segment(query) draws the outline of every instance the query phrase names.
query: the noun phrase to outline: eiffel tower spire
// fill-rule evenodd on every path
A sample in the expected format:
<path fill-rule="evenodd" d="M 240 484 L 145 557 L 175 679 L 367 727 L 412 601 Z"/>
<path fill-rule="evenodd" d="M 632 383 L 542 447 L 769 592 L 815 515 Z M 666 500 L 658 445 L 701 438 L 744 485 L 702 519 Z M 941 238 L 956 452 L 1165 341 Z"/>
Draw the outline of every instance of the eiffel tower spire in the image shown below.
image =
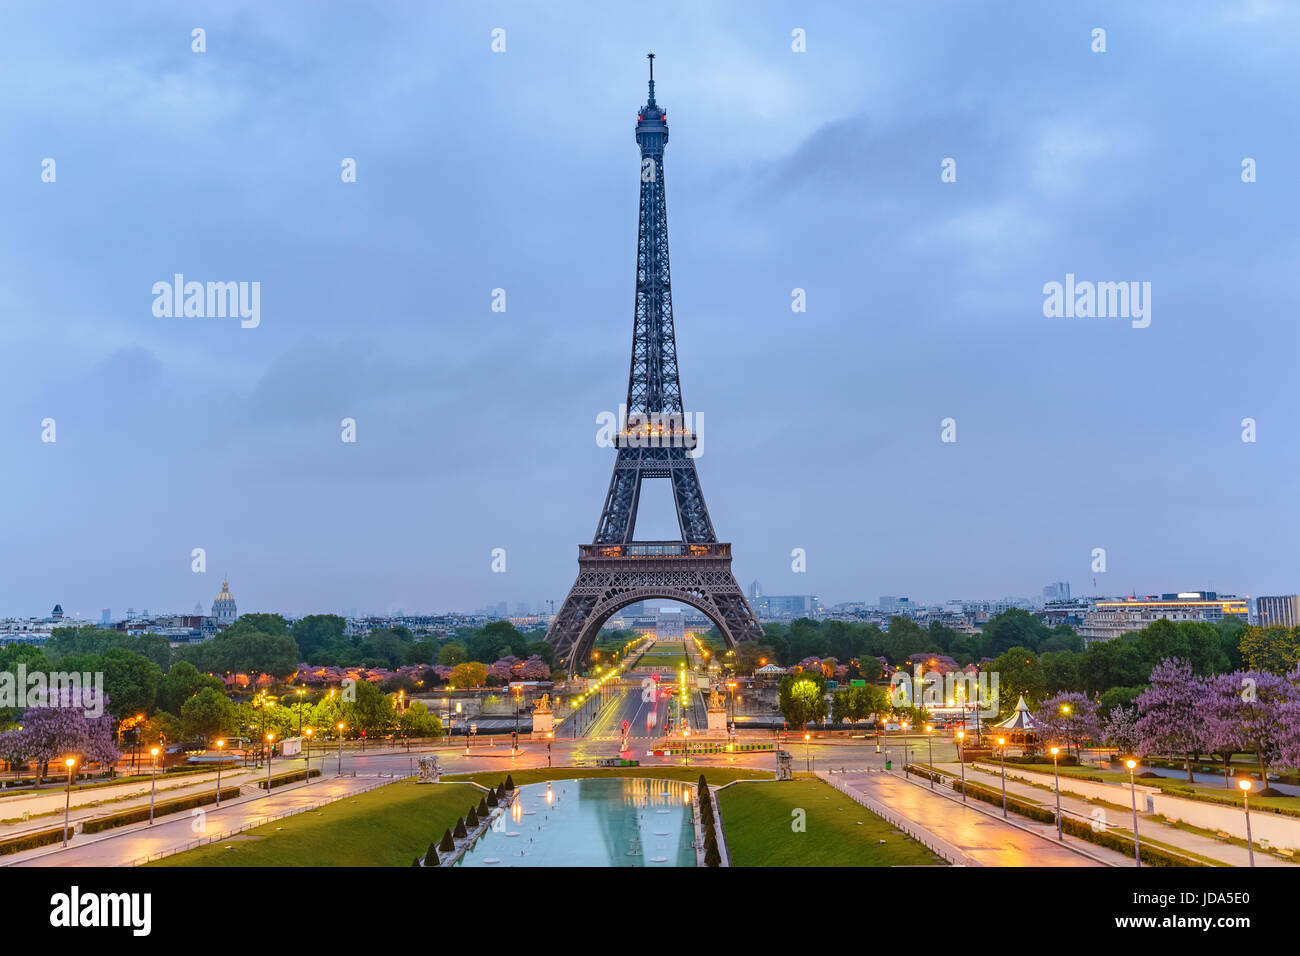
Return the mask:
<path fill-rule="evenodd" d="M 701 489 L 694 461 L 698 442 L 683 404 L 678 368 L 671 289 L 663 154 L 669 137 L 666 112 L 654 99 L 653 54 L 649 54 L 650 70 L 648 101 L 639 111 L 635 134 L 641 157 L 633 336 L 625 419 L 619 426 L 617 460 L 592 544 L 580 547 L 579 577 L 546 636 L 557 650 L 557 660 L 572 670 L 581 665 L 601 625 L 614 611 L 635 601 L 658 597 L 681 601 L 705 612 L 719 628 L 729 645 L 761 636 L 762 630 L 732 574 L 730 544 L 718 542 Z M 681 535 L 678 542 L 637 542 L 634 533 L 642 481 L 667 478 L 671 483 Z"/>

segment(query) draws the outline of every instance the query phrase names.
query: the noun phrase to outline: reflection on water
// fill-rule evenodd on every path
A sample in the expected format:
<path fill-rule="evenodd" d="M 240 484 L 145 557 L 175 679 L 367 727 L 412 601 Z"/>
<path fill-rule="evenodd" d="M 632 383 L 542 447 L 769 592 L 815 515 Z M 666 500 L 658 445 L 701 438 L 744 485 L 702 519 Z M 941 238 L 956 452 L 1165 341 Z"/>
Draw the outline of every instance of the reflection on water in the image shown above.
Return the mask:
<path fill-rule="evenodd" d="M 683 782 L 640 778 L 594 778 L 575 780 L 559 780 L 519 788 L 515 802 L 456 864 L 466 866 L 695 866 L 693 811 L 690 802 L 694 787 Z"/>

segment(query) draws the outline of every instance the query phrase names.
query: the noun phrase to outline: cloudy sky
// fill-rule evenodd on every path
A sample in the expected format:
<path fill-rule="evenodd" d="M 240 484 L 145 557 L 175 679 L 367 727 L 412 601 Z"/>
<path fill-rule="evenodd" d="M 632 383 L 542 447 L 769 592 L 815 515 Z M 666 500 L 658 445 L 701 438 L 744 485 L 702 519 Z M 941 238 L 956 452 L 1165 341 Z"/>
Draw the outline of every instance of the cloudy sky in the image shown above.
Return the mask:
<path fill-rule="evenodd" d="M 651 49 L 671 131 L 665 171 L 684 401 L 704 418 L 700 479 L 720 538 L 734 542 L 736 577 L 772 593 L 816 593 L 825 601 L 1027 595 L 1058 579 L 1091 594 L 1093 548 L 1107 550 L 1099 593 L 1207 588 L 1252 595 L 1300 590 L 1296 177 L 1300 11 L 1285 2 L 781 4 L 631 4 L 6 4 L 0 8 L 0 449 L 0 615 L 183 609 L 211 602 L 226 572 L 242 611 L 435 611 L 564 598 L 599 515 L 615 454 L 595 444 L 596 415 L 624 399 L 630 342 L 639 158 L 632 133 Z M 156 317 L 152 287 L 178 273 L 190 280 L 260 282 L 260 326 L 242 329 L 237 318 Z M 1044 317 L 1043 285 L 1078 280 L 1151 282 L 1151 320 Z M 646 487 L 639 538 L 675 533 L 665 482 Z M 506 573 L 492 573 L 492 549 L 506 549 Z M 342 419 L 356 419 L 356 443 L 341 441 Z M 806 550 L 807 572 L 791 571 L 793 548 Z M 192 29 L 206 30 L 206 53 L 192 52 Z M 941 442 L 942 419 L 955 419 L 956 442 Z M 793 289 L 806 290 L 807 312 L 791 311 Z M 1242 442 L 1243 418 L 1255 419 L 1257 442 Z M 205 549 L 207 573 L 192 572 L 193 549 Z M 943 159 L 956 160 L 956 182 L 941 182 Z M 491 311 L 494 288 L 506 289 L 506 312 Z M 341 181 L 344 159 L 356 160 L 356 183 Z"/>

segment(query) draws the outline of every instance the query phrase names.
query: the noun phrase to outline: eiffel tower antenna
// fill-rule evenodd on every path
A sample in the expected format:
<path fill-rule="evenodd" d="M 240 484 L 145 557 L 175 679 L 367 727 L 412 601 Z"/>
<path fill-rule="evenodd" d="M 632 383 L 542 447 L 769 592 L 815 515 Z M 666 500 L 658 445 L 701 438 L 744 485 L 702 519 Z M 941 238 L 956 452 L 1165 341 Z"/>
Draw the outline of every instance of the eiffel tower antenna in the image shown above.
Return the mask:
<path fill-rule="evenodd" d="M 649 53 L 650 73 L 648 101 L 639 111 L 635 135 L 641 154 L 641 168 L 633 336 L 626 406 L 627 420 L 619 423 L 617 458 L 606 499 L 591 545 L 579 545 L 579 576 L 545 637 L 555 649 L 557 662 L 573 673 L 583 667 L 602 624 L 621 607 L 651 598 L 678 601 L 700 610 L 718 627 L 729 647 L 761 637 L 763 632 L 731 569 L 731 544 L 718 541 L 704 498 L 695 465 L 698 441 L 682 399 L 677 360 L 669 262 L 663 158 L 669 135 L 665 112 L 654 99 L 653 53 Z M 637 541 L 634 536 L 641 484 L 646 479 L 670 480 L 679 524 L 679 541 Z"/>

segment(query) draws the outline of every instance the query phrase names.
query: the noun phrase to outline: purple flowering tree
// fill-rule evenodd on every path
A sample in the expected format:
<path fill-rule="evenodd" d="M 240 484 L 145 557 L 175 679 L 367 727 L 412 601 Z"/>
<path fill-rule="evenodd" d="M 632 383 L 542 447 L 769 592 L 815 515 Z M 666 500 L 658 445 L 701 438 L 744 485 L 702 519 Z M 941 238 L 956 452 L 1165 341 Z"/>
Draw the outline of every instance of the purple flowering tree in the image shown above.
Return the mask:
<path fill-rule="evenodd" d="M 514 677 L 513 669 L 521 660 L 513 655 L 498 659 L 487 669 L 487 676 L 491 677 L 495 677 L 503 681 L 509 681 Z"/>
<path fill-rule="evenodd" d="M 0 755 L 13 765 L 38 761 L 37 787 L 42 782 L 52 761 L 75 757 L 80 767 L 91 762 L 112 765 L 119 756 L 112 729 L 113 718 L 106 713 L 96 718 L 87 717 L 83 704 L 73 705 L 66 696 L 59 706 L 29 707 L 22 716 L 20 729 L 10 731 L 0 736 Z M 103 710 L 107 710 L 108 700 L 105 696 Z"/>
<path fill-rule="evenodd" d="M 1190 665 L 1176 658 L 1166 658 L 1151 671 L 1149 687 L 1137 698 L 1138 718 L 1136 725 L 1138 740 L 1138 752 L 1144 755 L 1157 754 L 1182 755 L 1185 760 L 1189 783 L 1194 781 L 1190 757 L 1210 750 L 1211 738 L 1206 719 L 1207 693 L 1205 682 L 1194 674 Z"/>
<path fill-rule="evenodd" d="M 1110 712 L 1102 727 L 1102 739 L 1119 753 L 1133 753 L 1137 751 L 1139 741 L 1136 727 L 1137 715 L 1135 707 L 1116 706 Z"/>
<path fill-rule="evenodd" d="M 1101 729 L 1097 713 L 1097 703 L 1082 694 L 1074 692 L 1061 692 L 1043 701 L 1033 716 L 1038 725 L 1038 737 L 1044 741 L 1058 740 L 1075 747 L 1076 756 L 1080 755 L 1082 745 L 1101 738 Z"/>
<path fill-rule="evenodd" d="M 1206 716 L 1211 735 L 1210 749 L 1230 759 L 1231 753 L 1246 751 L 1255 753 L 1264 788 L 1262 795 L 1282 795 L 1268 785 L 1268 767 L 1289 763 L 1296 734 L 1296 721 L 1300 711 L 1300 689 L 1290 678 L 1263 671 L 1250 670 L 1221 675 L 1210 681 Z"/>
<path fill-rule="evenodd" d="M 520 679 L 531 681 L 540 681 L 549 680 L 551 673 L 550 667 L 538 655 L 533 655 L 519 665 L 517 669 Z"/>

